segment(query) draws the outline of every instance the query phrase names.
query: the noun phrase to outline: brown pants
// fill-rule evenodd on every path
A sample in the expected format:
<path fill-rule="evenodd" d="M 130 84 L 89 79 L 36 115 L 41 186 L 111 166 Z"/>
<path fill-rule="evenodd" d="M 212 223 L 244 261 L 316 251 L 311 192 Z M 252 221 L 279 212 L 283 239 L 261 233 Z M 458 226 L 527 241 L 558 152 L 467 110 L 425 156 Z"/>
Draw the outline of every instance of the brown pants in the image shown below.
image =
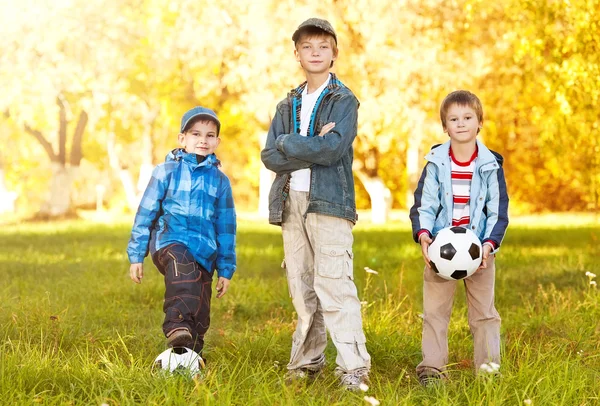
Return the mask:
<path fill-rule="evenodd" d="M 327 329 L 337 350 L 336 362 L 341 373 L 370 368 L 370 358 L 365 345 L 366 341 L 362 326 L 361 306 L 353 279 L 352 223 L 344 219 L 312 213 L 307 214 L 304 219 L 308 204 L 308 193 L 291 190 L 285 205 L 282 228 L 283 234 L 286 270 L 290 295 L 298 317 L 297 327 L 292 339 L 292 347 L 290 361 L 287 368 L 291 370 L 301 368 L 320 370 L 325 362 L 324 351 L 327 344 Z"/>
<path fill-rule="evenodd" d="M 418 376 L 426 375 L 432 372 L 444 372 L 448 363 L 448 329 L 457 282 L 445 280 L 438 276 L 430 269 L 425 267 L 424 273 L 422 351 L 423 359 L 416 369 Z M 500 317 L 494 305 L 495 257 L 490 256 L 487 268 L 479 270 L 470 277 L 464 280 L 468 310 L 468 320 L 474 342 L 474 364 L 477 372 L 483 363 L 494 362 L 500 364 Z"/>
<path fill-rule="evenodd" d="M 212 286 L 212 275 L 196 262 L 189 250 L 183 244 L 171 244 L 157 251 L 153 256 L 153 260 L 160 273 L 164 275 L 165 291 L 163 310 L 165 314 L 163 329 L 165 336 L 173 329 L 184 327 L 188 329 L 192 335 L 193 345 L 193 350 L 201 354 L 204 344 L 204 337 L 210 325 L 210 311 Z"/>

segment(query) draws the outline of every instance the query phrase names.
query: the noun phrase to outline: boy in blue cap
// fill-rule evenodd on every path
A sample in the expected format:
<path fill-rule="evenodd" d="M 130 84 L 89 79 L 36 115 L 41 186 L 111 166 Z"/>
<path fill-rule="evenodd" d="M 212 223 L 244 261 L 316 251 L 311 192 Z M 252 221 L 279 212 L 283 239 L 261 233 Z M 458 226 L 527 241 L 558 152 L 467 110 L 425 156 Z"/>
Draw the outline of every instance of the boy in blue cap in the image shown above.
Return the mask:
<path fill-rule="evenodd" d="M 202 107 L 196 107 L 183 114 L 178 140 L 181 147 L 173 150 L 167 156 L 165 162 L 156 167 L 142 198 L 135 218 L 127 251 L 130 262 L 130 278 L 140 284 L 143 277 L 143 261 L 149 250 L 154 263 L 164 277 L 165 290 L 163 331 L 170 347 L 188 347 L 201 354 L 204 343 L 204 336 L 209 326 L 213 271 L 218 272 L 217 298 L 221 298 L 227 291 L 236 267 L 236 215 L 230 182 L 226 175 L 219 169 L 220 163 L 214 153 L 220 142 L 220 121 L 212 110 Z"/>
<path fill-rule="evenodd" d="M 311 18 L 301 23 L 292 36 L 295 46 L 295 56 L 306 76 L 306 81 L 289 93 L 288 97 L 279 103 L 262 154 L 262 160 L 266 167 L 276 173 L 269 197 L 269 222 L 282 227 L 286 270 L 290 295 L 298 317 L 297 327 L 292 339 L 292 347 L 287 376 L 288 381 L 314 376 L 322 370 L 325 362 L 324 350 L 327 344 L 327 329 L 337 350 L 336 372 L 340 377 L 342 386 L 350 390 L 356 390 L 367 380 L 371 362 L 362 325 L 361 306 L 353 279 L 353 240 L 352 229 L 357 219 L 352 169 L 353 153 L 352 144 L 357 132 L 358 99 L 330 70 L 338 56 L 336 32 L 327 20 Z"/>

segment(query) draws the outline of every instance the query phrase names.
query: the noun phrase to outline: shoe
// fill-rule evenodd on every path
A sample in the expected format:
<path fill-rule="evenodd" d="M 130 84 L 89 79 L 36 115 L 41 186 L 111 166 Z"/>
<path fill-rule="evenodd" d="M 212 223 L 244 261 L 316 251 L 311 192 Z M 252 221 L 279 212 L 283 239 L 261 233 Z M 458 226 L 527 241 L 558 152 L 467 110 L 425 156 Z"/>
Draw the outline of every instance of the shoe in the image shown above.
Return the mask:
<path fill-rule="evenodd" d="M 350 391 L 359 391 L 362 384 L 369 384 L 368 370 L 364 368 L 361 369 L 356 370 L 349 372 L 342 372 L 340 375 L 340 370 L 336 368 L 336 373 L 340 378 L 340 385 L 346 389 Z"/>
<path fill-rule="evenodd" d="M 184 347 L 191 348 L 193 344 L 193 340 L 191 334 L 187 328 L 177 328 L 170 331 L 167 335 L 167 342 L 168 346 L 173 347 Z"/>
<path fill-rule="evenodd" d="M 306 368 L 300 368 L 296 369 L 292 369 L 287 371 L 285 375 L 285 381 L 288 385 L 294 382 L 298 382 L 299 381 L 316 379 L 317 376 L 321 373 L 321 369 L 317 370 L 313 370 Z"/>
<path fill-rule="evenodd" d="M 442 383 L 443 379 L 442 375 L 437 372 L 429 371 L 422 374 L 418 377 L 420 384 L 425 387 L 432 387 Z"/>

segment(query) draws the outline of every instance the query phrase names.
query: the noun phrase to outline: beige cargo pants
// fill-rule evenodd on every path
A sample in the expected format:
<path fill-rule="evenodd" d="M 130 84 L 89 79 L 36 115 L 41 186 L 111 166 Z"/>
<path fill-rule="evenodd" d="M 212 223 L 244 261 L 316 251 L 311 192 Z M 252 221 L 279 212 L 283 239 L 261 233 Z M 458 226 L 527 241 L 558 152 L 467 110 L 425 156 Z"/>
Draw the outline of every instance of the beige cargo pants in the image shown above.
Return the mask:
<path fill-rule="evenodd" d="M 361 308 L 353 278 L 352 223 L 344 219 L 309 212 L 304 220 L 308 204 L 308 192 L 291 191 L 285 203 L 282 228 L 285 254 L 284 266 L 286 270 L 289 292 L 298 317 L 296 330 L 292 338 L 292 347 L 290 361 L 287 367 L 290 370 L 301 368 L 317 371 L 323 367 L 325 360 L 324 351 L 327 344 L 327 329 L 337 350 L 336 362 L 342 373 L 370 367 L 370 358 L 365 345 L 366 341 L 362 326 Z"/>
<path fill-rule="evenodd" d="M 435 274 L 430 268 L 425 267 L 424 274 L 423 299 L 422 362 L 417 366 L 416 371 L 418 376 L 428 375 L 432 373 L 444 372 L 448 363 L 448 329 L 457 282 L 443 279 Z M 477 372 L 483 363 L 494 362 L 500 365 L 500 327 L 501 319 L 494 305 L 495 265 L 495 256 L 489 256 L 487 267 L 478 271 L 470 277 L 464 280 L 468 310 L 468 321 L 473 338 L 474 346 L 474 364 Z"/>

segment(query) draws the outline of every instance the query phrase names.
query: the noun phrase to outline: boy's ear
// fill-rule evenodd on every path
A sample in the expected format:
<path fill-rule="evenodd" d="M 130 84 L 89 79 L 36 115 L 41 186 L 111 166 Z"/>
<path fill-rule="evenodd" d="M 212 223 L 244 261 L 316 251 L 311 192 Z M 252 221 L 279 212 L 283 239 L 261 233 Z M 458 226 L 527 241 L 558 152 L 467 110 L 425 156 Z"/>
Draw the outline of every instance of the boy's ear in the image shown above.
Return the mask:
<path fill-rule="evenodd" d="M 184 146 L 184 141 L 185 135 L 183 133 L 179 133 L 178 136 L 178 141 L 180 145 L 180 146 Z"/>

